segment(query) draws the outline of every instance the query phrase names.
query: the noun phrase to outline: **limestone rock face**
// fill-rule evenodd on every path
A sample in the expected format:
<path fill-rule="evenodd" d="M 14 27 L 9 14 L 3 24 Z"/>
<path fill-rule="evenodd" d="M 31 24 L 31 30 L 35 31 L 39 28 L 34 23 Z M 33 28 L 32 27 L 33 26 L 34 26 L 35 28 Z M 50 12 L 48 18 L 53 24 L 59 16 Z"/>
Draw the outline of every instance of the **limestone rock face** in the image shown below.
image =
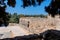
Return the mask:
<path fill-rule="evenodd" d="M 20 24 L 14 23 L 9 23 L 8 27 L 9 26 L 18 26 Z"/>
<path fill-rule="evenodd" d="M 45 31 L 49 29 L 55 29 L 53 30 L 57 29 L 55 30 L 60 30 L 60 19 L 58 17 L 57 19 L 57 15 L 55 18 L 50 17 L 46 18 L 34 17 L 32 17 L 20 18 L 20 25 L 26 24 L 25 25 L 27 26 L 24 26 L 28 28 L 30 32 L 35 33 L 40 33 Z M 29 28 L 28 25 L 28 20 L 29 22 Z"/>

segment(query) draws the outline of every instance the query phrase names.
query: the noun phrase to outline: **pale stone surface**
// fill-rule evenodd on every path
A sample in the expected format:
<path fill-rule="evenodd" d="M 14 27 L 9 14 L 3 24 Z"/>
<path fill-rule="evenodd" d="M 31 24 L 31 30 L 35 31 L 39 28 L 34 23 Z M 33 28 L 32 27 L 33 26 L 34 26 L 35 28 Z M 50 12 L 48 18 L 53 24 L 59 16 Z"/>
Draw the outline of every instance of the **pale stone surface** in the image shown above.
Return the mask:
<path fill-rule="evenodd" d="M 56 30 L 60 30 L 60 19 L 59 16 L 55 16 L 55 18 L 53 18 L 51 16 L 48 16 L 48 18 L 32 17 L 30 18 L 30 17 L 26 17 L 26 18 L 20 18 L 20 25 L 23 25 L 24 24 L 25 27 L 27 27 L 27 29 L 29 29 L 30 32 L 32 32 L 32 33 L 41 33 L 41 32 L 44 32 L 45 30 L 48 30 L 48 29 L 54 29 L 55 30 L 56 29 Z M 27 27 L 28 24 L 28 21 L 29 21 L 29 27 Z M 25 25 L 26 25 L 26 26 Z"/>
<path fill-rule="evenodd" d="M 0 27 L 0 39 L 7 38 L 12 38 L 17 36 L 21 36 L 28 35 L 31 33 L 27 30 L 26 30 L 23 28 L 19 26 L 9 26 L 7 27 Z"/>
<path fill-rule="evenodd" d="M 20 24 L 14 23 L 9 23 L 8 27 L 9 26 L 18 26 Z"/>
<path fill-rule="evenodd" d="M 0 39 L 7 38 L 11 38 L 12 36 L 11 35 L 11 31 L 5 27 L 0 27 Z"/>

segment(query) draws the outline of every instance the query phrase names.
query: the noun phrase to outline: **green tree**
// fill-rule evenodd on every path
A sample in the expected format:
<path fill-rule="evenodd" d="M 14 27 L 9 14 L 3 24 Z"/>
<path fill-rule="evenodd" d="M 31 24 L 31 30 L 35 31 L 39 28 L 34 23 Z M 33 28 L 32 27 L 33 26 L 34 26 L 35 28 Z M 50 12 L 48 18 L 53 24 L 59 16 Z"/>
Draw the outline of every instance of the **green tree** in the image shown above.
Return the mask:
<path fill-rule="evenodd" d="M 7 12 L 5 12 L 6 4 L 5 6 L 4 0 L 1 1 L 1 0 L 0 1 L 0 27 L 3 23 L 6 27 L 8 24 L 9 16 Z"/>
<path fill-rule="evenodd" d="M 25 17 L 25 15 L 24 14 L 20 14 L 19 17 L 22 18 L 20 17 Z"/>
<path fill-rule="evenodd" d="M 9 14 L 6 12 L 5 11 L 7 6 L 5 2 L 5 0 L 0 0 L 0 27 L 3 23 L 6 27 L 9 23 L 8 21 L 9 21 L 9 19 L 10 17 L 9 17 Z M 14 7 L 15 1 L 14 0 L 12 1 L 12 0 L 8 0 L 8 2 L 7 3 L 8 5 L 11 5 L 12 4 L 12 7 Z M 11 2 L 11 3 L 10 2 Z M 10 4 L 9 3 L 10 3 Z"/>
<path fill-rule="evenodd" d="M 40 16 L 42 18 L 47 18 L 47 16 L 42 14 L 39 14 L 41 15 L 37 15 Z"/>
<path fill-rule="evenodd" d="M 51 2 L 49 6 L 45 7 L 46 12 L 50 13 L 48 14 L 51 15 L 53 17 L 56 15 L 60 15 L 60 0 L 51 0 Z"/>
<path fill-rule="evenodd" d="M 23 4 L 23 8 L 33 5 L 32 6 L 40 5 L 42 1 L 43 2 L 45 0 L 22 0 Z"/>
<path fill-rule="evenodd" d="M 17 13 L 13 13 L 15 14 L 11 14 L 11 16 L 9 22 L 10 23 L 19 23 L 19 15 L 18 17 Z"/>

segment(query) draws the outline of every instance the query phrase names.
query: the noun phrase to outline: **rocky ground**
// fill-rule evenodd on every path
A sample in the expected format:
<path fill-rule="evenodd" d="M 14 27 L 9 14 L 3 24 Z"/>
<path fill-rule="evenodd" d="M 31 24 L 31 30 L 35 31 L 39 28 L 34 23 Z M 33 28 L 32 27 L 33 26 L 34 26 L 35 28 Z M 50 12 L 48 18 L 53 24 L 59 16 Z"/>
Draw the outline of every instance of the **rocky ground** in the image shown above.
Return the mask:
<path fill-rule="evenodd" d="M 6 38 L 10 38 L 14 37 L 19 36 L 29 35 L 30 33 L 30 32 L 19 26 L 9 26 L 7 27 L 0 27 L 0 39 Z"/>

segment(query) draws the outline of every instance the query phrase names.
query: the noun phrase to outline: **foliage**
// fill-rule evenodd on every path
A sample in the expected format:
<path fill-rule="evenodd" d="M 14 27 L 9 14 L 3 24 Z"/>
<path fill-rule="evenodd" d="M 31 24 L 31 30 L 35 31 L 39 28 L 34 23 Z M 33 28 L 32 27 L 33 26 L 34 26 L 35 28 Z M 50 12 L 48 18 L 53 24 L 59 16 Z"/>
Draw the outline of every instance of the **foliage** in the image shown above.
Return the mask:
<path fill-rule="evenodd" d="M 47 15 L 39 14 L 41 15 L 27 15 L 21 14 L 18 16 L 23 17 L 36 17 L 47 18 Z"/>
<path fill-rule="evenodd" d="M 9 22 L 10 23 L 19 23 L 19 15 L 16 14 L 18 13 L 15 13 L 10 15 L 11 16 Z"/>
<path fill-rule="evenodd" d="M 8 0 L 7 4 L 10 6 L 15 7 L 16 1 L 17 0 Z"/>
<path fill-rule="evenodd" d="M 3 23 L 6 27 L 8 24 L 9 16 L 7 12 L 5 12 L 6 4 L 5 6 L 4 0 L 0 0 L 0 27 Z"/>
<path fill-rule="evenodd" d="M 58 14 L 59 16 L 60 14 L 60 0 L 52 0 L 49 6 L 44 8 L 46 9 L 46 13 L 47 12 L 53 17 Z"/>
<path fill-rule="evenodd" d="M 40 5 L 42 1 L 43 2 L 45 0 L 22 0 L 23 2 L 23 8 L 33 5 L 33 6 Z"/>
<path fill-rule="evenodd" d="M 20 14 L 19 17 L 25 17 L 25 15 L 24 14 Z"/>

